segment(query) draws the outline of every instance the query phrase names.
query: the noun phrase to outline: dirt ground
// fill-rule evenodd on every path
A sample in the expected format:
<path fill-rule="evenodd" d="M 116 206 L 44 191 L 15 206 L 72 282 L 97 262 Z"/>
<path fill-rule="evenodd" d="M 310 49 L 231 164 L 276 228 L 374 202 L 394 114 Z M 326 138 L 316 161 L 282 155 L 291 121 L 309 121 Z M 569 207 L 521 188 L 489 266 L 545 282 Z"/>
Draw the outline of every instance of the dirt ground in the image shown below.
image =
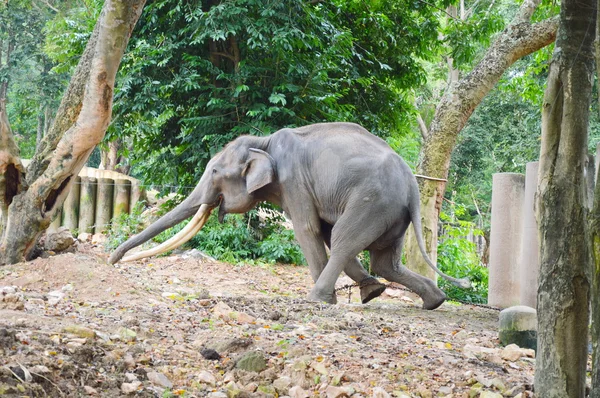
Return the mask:
<path fill-rule="evenodd" d="M 434 312 L 420 309 L 420 300 L 406 291 L 391 289 L 367 305 L 361 305 L 355 288 L 349 304 L 347 292 L 338 292 L 338 305 L 319 305 L 304 299 L 312 283 L 306 267 L 286 265 L 233 265 L 205 260 L 185 253 L 112 266 L 106 263 L 108 255 L 99 247 L 80 244 L 76 252 L 0 268 L 0 396 L 67 396 L 220 397 L 289 396 L 294 398 L 319 396 L 326 397 L 498 397 L 531 396 L 535 362 L 532 351 L 501 347 L 497 338 L 498 311 L 447 302 Z M 337 284 L 344 285 L 350 280 L 342 278 Z"/>

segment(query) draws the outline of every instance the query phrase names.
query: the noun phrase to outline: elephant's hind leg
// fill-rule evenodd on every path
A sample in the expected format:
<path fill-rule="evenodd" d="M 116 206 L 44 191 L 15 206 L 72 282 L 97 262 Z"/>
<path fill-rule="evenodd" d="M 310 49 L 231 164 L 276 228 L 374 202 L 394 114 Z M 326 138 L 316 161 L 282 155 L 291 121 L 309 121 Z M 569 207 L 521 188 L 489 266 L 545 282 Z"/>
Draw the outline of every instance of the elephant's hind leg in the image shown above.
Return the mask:
<path fill-rule="evenodd" d="M 345 266 L 344 271 L 352 280 L 359 284 L 361 297 L 361 302 L 365 304 L 381 295 L 385 291 L 386 287 L 375 278 L 369 275 L 358 259 L 355 257 Z M 331 248 L 331 234 L 333 226 L 321 220 L 321 227 L 323 236 L 327 247 Z"/>
<path fill-rule="evenodd" d="M 417 294 L 423 299 L 423 309 L 432 310 L 440 306 L 446 300 L 446 296 L 437 286 L 434 281 L 412 271 L 403 266 L 400 261 L 401 245 L 398 245 L 398 248 L 393 246 L 385 249 L 370 249 L 372 270 L 377 274 L 386 279 L 403 285 Z"/>

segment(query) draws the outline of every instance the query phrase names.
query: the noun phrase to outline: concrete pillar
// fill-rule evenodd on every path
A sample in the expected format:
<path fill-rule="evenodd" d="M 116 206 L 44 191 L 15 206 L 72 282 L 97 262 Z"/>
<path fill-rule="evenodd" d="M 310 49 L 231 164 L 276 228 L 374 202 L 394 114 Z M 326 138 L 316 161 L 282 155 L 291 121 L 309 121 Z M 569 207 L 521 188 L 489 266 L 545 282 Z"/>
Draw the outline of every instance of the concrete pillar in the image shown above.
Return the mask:
<path fill-rule="evenodd" d="M 539 270 L 539 242 L 537 222 L 535 217 L 534 204 L 535 194 L 537 190 L 539 162 L 531 162 L 526 164 L 525 189 L 522 214 L 522 239 L 521 254 L 519 264 L 520 285 L 524 287 L 520 291 L 520 304 L 529 307 L 536 308 Z"/>
<path fill-rule="evenodd" d="M 113 217 L 116 217 L 122 214 L 128 214 L 130 211 L 131 183 L 131 181 L 127 179 L 117 179 L 115 181 L 113 209 Z"/>
<path fill-rule="evenodd" d="M 72 185 L 71 190 L 65 200 L 63 207 L 63 221 L 62 225 L 68 228 L 72 233 L 78 228 L 79 212 L 80 191 L 81 185 L 81 177 L 77 176 L 75 181 Z"/>
<path fill-rule="evenodd" d="M 62 218 L 62 209 L 59 209 L 56 214 L 49 227 L 48 226 L 48 230 L 53 232 L 59 230 L 57 229 L 61 226 Z"/>
<path fill-rule="evenodd" d="M 525 185 L 525 175 L 516 173 L 498 173 L 493 175 L 491 228 L 490 237 L 489 279 L 488 294 L 488 304 L 504 308 L 520 304 L 520 295 L 519 270 L 518 264 L 520 253 L 522 230 L 522 213 Z"/>
<path fill-rule="evenodd" d="M 98 183 L 96 199 L 95 233 L 101 233 L 107 230 L 108 227 L 112 218 L 113 210 L 114 180 L 107 178 L 99 178 Z"/>
<path fill-rule="evenodd" d="M 600 168 L 600 143 L 598 143 L 596 149 L 595 164 L 599 166 L 597 167 Z M 597 182 L 597 173 L 594 177 L 594 180 L 596 184 Z"/>
<path fill-rule="evenodd" d="M 133 208 L 137 202 L 141 200 L 143 193 L 143 189 L 139 180 L 133 179 L 135 180 L 131 180 L 131 190 L 130 207 Z"/>
<path fill-rule="evenodd" d="M 94 234 L 96 199 L 97 187 L 97 179 L 94 177 L 82 177 L 81 185 L 80 200 L 79 225 L 79 233 L 87 233 Z"/>

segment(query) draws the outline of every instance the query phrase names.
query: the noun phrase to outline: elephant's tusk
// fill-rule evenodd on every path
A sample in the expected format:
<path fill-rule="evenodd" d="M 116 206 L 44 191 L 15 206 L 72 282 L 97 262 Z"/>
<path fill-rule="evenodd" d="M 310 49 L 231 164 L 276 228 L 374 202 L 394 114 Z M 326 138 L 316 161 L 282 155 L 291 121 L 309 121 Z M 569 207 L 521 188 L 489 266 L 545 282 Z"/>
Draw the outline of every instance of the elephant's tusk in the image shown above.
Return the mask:
<path fill-rule="evenodd" d="M 137 260 L 148 257 L 157 255 L 176 248 L 187 242 L 203 227 L 211 213 L 213 208 L 206 204 L 202 204 L 192 219 L 180 232 L 161 244 L 153 248 L 124 257 L 121 261 L 125 262 Z"/>

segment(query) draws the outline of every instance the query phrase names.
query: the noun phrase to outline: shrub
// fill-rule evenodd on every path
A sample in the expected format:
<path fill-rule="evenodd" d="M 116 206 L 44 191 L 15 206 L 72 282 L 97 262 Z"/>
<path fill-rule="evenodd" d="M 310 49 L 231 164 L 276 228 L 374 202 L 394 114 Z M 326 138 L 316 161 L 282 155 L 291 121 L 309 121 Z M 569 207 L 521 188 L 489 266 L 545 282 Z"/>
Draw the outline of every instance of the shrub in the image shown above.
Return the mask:
<path fill-rule="evenodd" d="M 487 303 L 488 285 L 488 269 L 482 265 L 476 251 L 476 245 L 471 241 L 467 237 L 472 230 L 475 235 L 483 235 L 482 231 L 475 228 L 473 223 L 461 221 L 442 213 L 440 219 L 445 222 L 444 233 L 438 245 L 438 259 L 437 264 L 440 270 L 452 276 L 469 278 L 473 288 L 467 289 L 460 288 L 443 279 L 439 278 L 439 285 L 449 298 L 475 303 Z"/>

